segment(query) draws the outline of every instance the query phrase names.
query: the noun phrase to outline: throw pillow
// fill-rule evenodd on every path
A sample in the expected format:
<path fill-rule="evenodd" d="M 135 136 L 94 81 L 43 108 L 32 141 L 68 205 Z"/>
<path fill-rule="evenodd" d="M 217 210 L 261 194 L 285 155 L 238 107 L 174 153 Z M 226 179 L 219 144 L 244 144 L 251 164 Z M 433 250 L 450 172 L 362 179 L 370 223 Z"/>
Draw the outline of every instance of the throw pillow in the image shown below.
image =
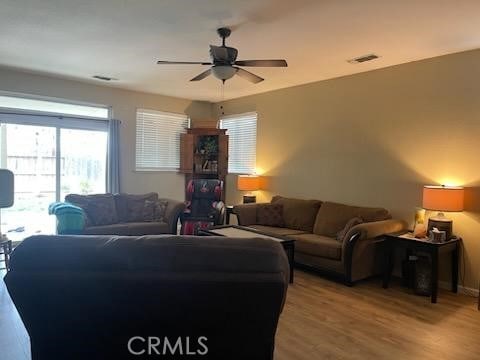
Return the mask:
<path fill-rule="evenodd" d="M 143 215 L 143 206 L 145 205 L 144 201 L 147 200 L 154 201 L 158 200 L 158 193 L 148 193 L 146 194 L 115 194 L 114 196 L 119 222 L 123 223 L 133 221 L 142 221 L 141 219 Z M 132 208 L 141 212 L 130 218 L 130 211 Z M 132 206 L 133 205 L 128 206 L 130 202 L 138 202 Z"/>
<path fill-rule="evenodd" d="M 351 229 L 355 226 L 363 223 L 364 222 L 362 218 L 358 217 L 354 217 L 349 220 L 344 227 L 344 228 L 337 233 L 336 238 L 338 241 L 343 242 L 343 241 L 345 237 Z"/>
<path fill-rule="evenodd" d="M 280 227 L 285 227 L 285 222 L 283 216 L 283 204 L 258 204 L 257 206 L 256 219 L 256 223 L 260 225 Z"/>
<path fill-rule="evenodd" d="M 157 221 L 163 222 L 167 222 L 166 217 L 166 210 L 168 205 L 168 201 L 164 200 L 159 200 L 155 202 L 154 216 L 154 220 Z"/>
<path fill-rule="evenodd" d="M 143 220 L 152 222 L 155 221 L 162 222 L 166 222 L 165 218 L 166 210 L 169 201 L 163 200 L 159 200 L 153 201 L 149 200 L 145 200 L 143 212 Z"/>
<path fill-rule="evenodd" d="M 143 221 L 154 221 L 155 217 L 156 201 L 146 200 L 144 201 L 143 216 Z"/>

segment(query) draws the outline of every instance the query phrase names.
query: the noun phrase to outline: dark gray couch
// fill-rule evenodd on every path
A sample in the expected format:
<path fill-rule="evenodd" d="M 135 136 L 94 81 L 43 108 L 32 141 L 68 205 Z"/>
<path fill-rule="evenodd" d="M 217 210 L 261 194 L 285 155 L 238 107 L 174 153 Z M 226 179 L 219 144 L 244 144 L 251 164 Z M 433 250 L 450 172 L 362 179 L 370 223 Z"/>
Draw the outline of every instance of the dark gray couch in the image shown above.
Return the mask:
<path fill-rule="evenodd" d="M 80 207 L 84 210 L 86 217 L 85 227 L 81 233 L 89 235 L 126 235 L 131 236 L 165 234 L 176 234 L 178 220 L 185 207 L 184 203 L 173 199 L 159 199 L 157 192 L 138 195 L 128 194 L 104 194 L 84 195 L 70 194 L 65 197 L 65 201 Z"/>
<path fill-rule="evenodd" d="M 262 239 L 242 239 L 215 237 L 193 237 L 164 235 L 137 237 L 84 236 L 34 236 L 26 239 L 14 250 L 11 260 L 11 269 L 4 278 L 8 289 L 30 336 L 33 360 L 128 359 L 160 358 L 165 359 L 272 359 L 277 322 L 285 301 L 289 272 L 289 266 L 282 246 L 274 241 Z M 179 356 L 178 348 L 174 356 L 133 356 L 128 351 L 128 342 L 133 336 L 161 338 L 162 344 L 166 336 L 173 344 L 180 336 L 184 353 L 188 336 L 191 351 L 203 351 L 196 341 L 202 336 L 208 338 L 204 342 L 209 349 L 206 355 Z M 137 338 L 131 346 L 137 353 L 146 349 L 146 343 Z"/>

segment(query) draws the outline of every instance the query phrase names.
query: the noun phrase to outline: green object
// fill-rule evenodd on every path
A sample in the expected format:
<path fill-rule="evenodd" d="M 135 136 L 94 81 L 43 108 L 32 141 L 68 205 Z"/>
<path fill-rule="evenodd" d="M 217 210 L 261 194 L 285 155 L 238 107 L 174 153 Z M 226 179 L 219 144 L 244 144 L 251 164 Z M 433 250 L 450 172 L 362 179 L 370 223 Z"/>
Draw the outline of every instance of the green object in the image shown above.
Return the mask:
<path fill-rule="evenodd" d="M 49 206 L 49 214 L 55 215 L 57 220 L 57 234 L 78 234 L 82 233 L 85 226 L 85 213 L 81 208 L 69 203 L 54 203 Z"/>
<path fill-rule="evenodd" d="M 74 214 L 60 214 L 56 215 L 57 219 L 57 234 L 78 234 L 82 233 L 83 229 L 84 229 L 85 223 L 84 219 L 82 215 Z"/>

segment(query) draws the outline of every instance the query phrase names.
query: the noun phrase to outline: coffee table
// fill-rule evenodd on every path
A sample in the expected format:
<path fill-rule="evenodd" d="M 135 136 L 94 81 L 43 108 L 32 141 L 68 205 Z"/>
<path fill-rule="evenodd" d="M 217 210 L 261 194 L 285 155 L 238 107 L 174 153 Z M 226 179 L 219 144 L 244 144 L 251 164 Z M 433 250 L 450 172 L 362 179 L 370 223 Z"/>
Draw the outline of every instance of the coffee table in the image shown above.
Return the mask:
<path fill-rule="evenodd" d="M 294 274 L 294 260 L 295 240 L 289 239 L 278 235 L 274 236 L 268 235 L 259 231 L 258 230 L 242 226 L 232 225 L 226 225 L 220 226 L 213 227 L 209 229 L 202 229 L 198 231 L 198 235 L 215 236 L 220 236 L 240 238 L 253 238 L 251 237 L 270 239 L 279 242 L 283 247 L 287 256 L 289 262 L 290 272 L 290 278 L 289 282 L 293 284 Z"/>

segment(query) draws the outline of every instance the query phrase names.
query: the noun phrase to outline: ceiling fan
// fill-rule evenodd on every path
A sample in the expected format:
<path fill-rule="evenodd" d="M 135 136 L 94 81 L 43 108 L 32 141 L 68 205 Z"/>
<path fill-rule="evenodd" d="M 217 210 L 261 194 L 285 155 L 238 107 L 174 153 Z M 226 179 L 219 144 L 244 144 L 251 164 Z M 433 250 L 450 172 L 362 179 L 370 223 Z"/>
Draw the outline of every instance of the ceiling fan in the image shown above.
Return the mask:
<path fill-rule="evenodd" d="M 258 83 L 264 80 L 263 78 L 239 67 L 239 66 L 260 67 L 288 67 L 286 60 L 236 60 L 238 52 L 235 48 L 229 47 L 225 45 L 225 39 L 231 35 L 231 29 L 224 27 L 217 29 L 218 34 L 222 39 L 222 45 L 218 46 L 210 45 L 210 55 L 213 62 L 200 62 L 178 61 L 157 61 L 157 64 L 191 64 L 208 65 L 212 67 L 189 80 L 192 81 L 198 81 L 203 79 L 212 74 L 223 82 L 228 79 L 232 78 L 235 74 L 253 83 Z"/>

